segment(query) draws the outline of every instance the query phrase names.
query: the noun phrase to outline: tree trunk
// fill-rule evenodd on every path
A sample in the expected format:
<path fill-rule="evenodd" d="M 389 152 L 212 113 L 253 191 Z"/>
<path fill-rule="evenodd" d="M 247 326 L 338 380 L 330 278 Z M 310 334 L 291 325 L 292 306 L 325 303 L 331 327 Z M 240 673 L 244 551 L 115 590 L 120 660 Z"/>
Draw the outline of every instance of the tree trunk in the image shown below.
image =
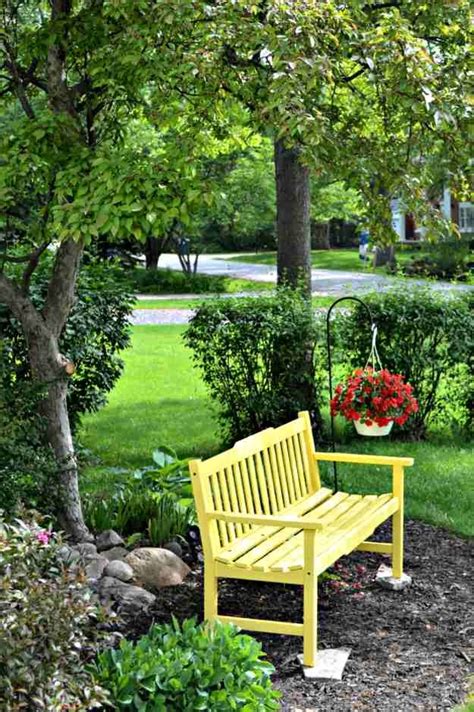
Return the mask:
<path fill-rule="evenodd" d="M 277 262 L 278 284 L 287 284 L 294 288 L 299 287 L 310 297 L 311 291 L 311 249 L 310 208 L 310 182 L 309 169 L 300 163 L 300 152 L 298 148 L 286 148 L 281 141 L 276 141 L 274 153 L 276 185 L 277 215 Z"/>
<path fill-rule="evenodd" d="M 146 240 L 145 247 L 145 251 L 146 269 L 155 271 L 157 269 L 159 258 L 161 254 L 161 242 L 158 238 L 149 236 Z"/>
<path fill-rule="evenodd" d="M 83 245 L 73 240 L 65 240 L 57 249 L 52 275 L 49 283 L 44 307 L 41 313 L 35 308 L 31 301 L 11 279 L 0 273 L 0 300 L 4 302 L 21 325 L 28 350 L 30 367 L 34 380 L 45 387 L 45 396 L 41 404 L 41 411 L 46 420 L 48 441 L 54 454 L 58 469 L 58 485 L 57 514 L 62 527 L 74 540 L 85 541 L 92 538 L 83 520 L 78 483 L 78 473 L 67 408 L 67 380 L 73 369 L 71 363 L 60 353 L 58 342 L 74 301 L 75 287 Z"/>
<path fill-rule="evenodd" d="M 35 381 L 46 386 L 46 394 L 40 406 L 41 412 L 46 421 L 47 438 L 54 454 L 58 469 L 57 515 L 60 525 L 74 540 L 81 541 L 93 539 L 84 523 L 78 484 L 78 470 L 70 426 L 67 404 L 68 372 L 72 366 L 59 351 L 57 339 L 46 330 L 35 330 L 27 335 L 31 368 Z"/>
<path fill-rule="evenodd" d="M 330 225 L 329 221 L 325 223 L 313 222 L 311 226 L 311 234 L 312 245 L 314 249 L 323 250 L 330 250 Z"/>

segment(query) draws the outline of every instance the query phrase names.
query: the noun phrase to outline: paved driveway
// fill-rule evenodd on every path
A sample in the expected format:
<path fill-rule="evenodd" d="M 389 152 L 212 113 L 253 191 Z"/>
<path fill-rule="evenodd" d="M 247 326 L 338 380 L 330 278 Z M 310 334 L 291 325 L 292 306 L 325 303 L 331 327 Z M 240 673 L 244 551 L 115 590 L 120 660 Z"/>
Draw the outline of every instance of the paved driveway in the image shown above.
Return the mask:
<path fill-rule="evenodd" d="M 397 278 L 365 272 L 358 272 L 320 269 L 312 269 L 312 291 L 314 295 L 325 295 L 342 296 L 386 289 L 400 282 Z M 198 264 L 198 272 L 214 275 L 221 275 L 265 282 L 276 283 L 277 274 L 275 266 L 231 261 L 225 258 L 239 255 L 201 255 Z M 464 290 L 473 288 L 465 285 L 452 285 L 448 283 L 409 279 L 402 282 L 408 288 L 412 285 L 428 285 L 435 289 L 444 290 Z M 160 257 L 160 267 L 167 267 L 173 269 L 181 269 L 178 258 L 175 254 L 165 254 Z"/>
<path fill-rule="evenodd" d="M 413 285 L 426 285 L 438 290 L 468 290 L 474 288 L 467 285 L 452 285 L 448 283 L 412 279 L 403 281 L 392 277 L 367 273 L 321 269 L 312 269 L 312 291 L 315 296 L 327 295 L 336 297 L 358 294 L 371 291 L 382 291 L 401 283 L 408 289 Z M 276 270 L 274 266 L 231 261 L 227 258 L 234 255 L 203 255 L 199 258 L 198 272 L 214 275 L 221 275 L 276 284 Z M 135 324 L 186 324 L 194 312 L 189 309 L 144 309 L 134 311 L 131 321 Z M 175 254 L 163 254 L 160 259 L 160 266 L 180 270 L 179 260 Z M 178 299 L 180 295 L 173 295 L 173 299 Z M 181 295 L 188 298 L 194 295 Z M 149 299 L 151 295 L 144 295 Z"/>

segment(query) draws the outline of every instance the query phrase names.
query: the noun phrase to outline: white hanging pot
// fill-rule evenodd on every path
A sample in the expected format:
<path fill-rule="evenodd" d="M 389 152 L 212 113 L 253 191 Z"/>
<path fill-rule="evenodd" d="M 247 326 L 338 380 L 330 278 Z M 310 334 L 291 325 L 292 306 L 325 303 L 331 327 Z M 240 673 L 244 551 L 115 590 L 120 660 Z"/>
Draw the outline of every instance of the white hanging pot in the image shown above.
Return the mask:
<path fill-rule="evenodd" d="M 391 430 L 393 425 L 393 421 L 390 421 L 386 426 L 381 426 L 374 422 L 372 425 L 365 425 L 360 421 L 354 420 L 354 425 L 358 434 L 360 435 L 372 437 L 378 437 L 385 436 L 389 434 Z"/>

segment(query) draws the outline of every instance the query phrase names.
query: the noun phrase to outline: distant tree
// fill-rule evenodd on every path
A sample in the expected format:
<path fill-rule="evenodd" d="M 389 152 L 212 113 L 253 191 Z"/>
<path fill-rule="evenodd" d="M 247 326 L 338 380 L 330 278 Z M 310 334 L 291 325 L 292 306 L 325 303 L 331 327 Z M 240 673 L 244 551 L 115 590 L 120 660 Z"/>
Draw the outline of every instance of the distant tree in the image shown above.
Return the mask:
<path fill-rule="evenodd" d="M 454 191 L 466 188 L 465 171 L 469 156 L 467 136 L 469 119 L 466 97 L 468 89 L 470 8 L 468 0 L 420 4 L 411 0 L 387 2 L 352 0 L 346 4 L 334 0 L 318 3 L 278 2 L 274 0 L 205 3 L 194 0 L 171 0 L 160 7 L 163 23 L 174 22 L 172 51 L 175 62 L 171 81 L 192 94 L 201 111 L 215 97 L 230 96 L 245 104 L 256 127 L 272 134 L 275 144 L 278 256 L 279 279 L 295 284 L 303 280 L 309 290 L 310 266 L 310 166 L 318 177 L 331 176 L 359 189 L 368 205 L 368 218 L 373 239 L 384 242 L 393 239 L 389 201 L 392 194 L 405 196 L 421 210 L 424 202 L 424 188 L 431 183 L 436 173 L 449 171 Z"/>

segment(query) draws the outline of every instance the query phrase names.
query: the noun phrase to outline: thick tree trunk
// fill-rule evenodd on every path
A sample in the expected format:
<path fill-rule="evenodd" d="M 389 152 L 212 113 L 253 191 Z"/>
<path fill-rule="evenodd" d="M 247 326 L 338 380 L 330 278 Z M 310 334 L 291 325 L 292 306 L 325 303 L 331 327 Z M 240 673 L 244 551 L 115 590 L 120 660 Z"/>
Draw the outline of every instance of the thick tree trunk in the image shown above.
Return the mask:
<path fill-rule="evenodd" d="M 161 252 L 161 240 L 155 237 L 147 237 L 145 245 L 145 252 L 146 270 L 157 270 L 158 263 Z"/>
<path fill-rule="evenodd" d="M 310 182 L 309 169 L 300 162 L 299 148 L 286 148 L 281 141 L 276 141 L 274 154 L 276 183 L 277 215 L 277 262 L 278 284 L 285 283 L 295 288 L 299 285 L 309 296 L 311 293 L 311 255 L 310 202 Z"/>

